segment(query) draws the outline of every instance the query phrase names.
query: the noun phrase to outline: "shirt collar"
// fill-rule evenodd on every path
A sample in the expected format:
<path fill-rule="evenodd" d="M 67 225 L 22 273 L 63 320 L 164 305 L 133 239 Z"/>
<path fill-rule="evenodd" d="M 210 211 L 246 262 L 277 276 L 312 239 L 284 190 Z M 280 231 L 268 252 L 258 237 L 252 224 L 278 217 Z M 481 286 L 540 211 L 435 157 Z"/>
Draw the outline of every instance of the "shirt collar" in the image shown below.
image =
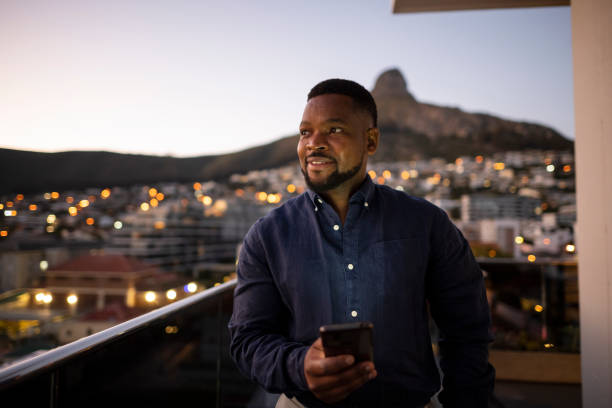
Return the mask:
<path fill-rule="evenodd" d="M 366 175 L 364 180 L 358 189 L 349 199 L 349 203 L 370 203 L 372 199 L 374 194 L 375 186 L 370 177 Z M 326 201 L 317 193 L 311 189 L 307 189 L 306 192 L 311 201 L 314 205 L 316 209 L 317 208 Z"/>

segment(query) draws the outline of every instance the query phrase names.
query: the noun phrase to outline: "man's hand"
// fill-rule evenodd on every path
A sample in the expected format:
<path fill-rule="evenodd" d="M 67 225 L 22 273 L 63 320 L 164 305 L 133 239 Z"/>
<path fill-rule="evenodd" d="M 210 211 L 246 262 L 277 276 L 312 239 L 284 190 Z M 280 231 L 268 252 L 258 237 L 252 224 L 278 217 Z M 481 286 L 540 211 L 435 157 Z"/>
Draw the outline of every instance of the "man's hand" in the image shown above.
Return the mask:
<path fill-rule="evenodd" d="M 378 376 L 372 361 L 366 361 L 355 364 L 355 358 L 351 355 L 342 355 L 326 358 L 323 350 L 321 338 L 319 337 L 308 350 L 304 362 L 304 370 L 307 383 L 310 390 L 317 398 L 327 403 L 333 403 L 344 399 L 350 394 L 368 381 Z"/>

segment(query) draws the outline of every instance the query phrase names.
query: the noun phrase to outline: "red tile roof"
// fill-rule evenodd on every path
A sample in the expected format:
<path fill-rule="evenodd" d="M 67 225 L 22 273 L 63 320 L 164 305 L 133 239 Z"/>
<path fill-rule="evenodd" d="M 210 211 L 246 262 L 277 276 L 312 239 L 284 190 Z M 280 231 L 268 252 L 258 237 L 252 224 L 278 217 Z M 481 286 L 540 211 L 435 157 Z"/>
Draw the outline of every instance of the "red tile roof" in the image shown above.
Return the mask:
<path fill-rule="evenodd" d="M 49 269 L 49 271 L 71 271 L 78 272 L 83 271 L 104 273 L 105 272 L 135 272 L 154 269 L 158 268 L 148 264 L 135 258 L 128 257 L 123 255 L 112 254 L 90 255 L 92 254 L 78 257 L 57 265 Z"/>

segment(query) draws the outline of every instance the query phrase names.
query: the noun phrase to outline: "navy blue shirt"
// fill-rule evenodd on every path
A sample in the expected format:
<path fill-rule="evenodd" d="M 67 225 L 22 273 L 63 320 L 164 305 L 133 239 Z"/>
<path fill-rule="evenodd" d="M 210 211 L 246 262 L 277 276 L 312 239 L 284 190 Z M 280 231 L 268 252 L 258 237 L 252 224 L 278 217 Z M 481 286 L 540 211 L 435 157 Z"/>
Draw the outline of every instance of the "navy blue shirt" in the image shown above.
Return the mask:
<path fill-rule="evenodd" d="M 490 340 L 490 316 L 481 272 L 465 239 L 443 211 L 429 202 L 383 186 L 376 185 L 368 177 L 351 197 L 344 226 L 335 210 L 322 197 L 310 191 L 290 200 L 255 223 L 246 235 L 239 257 L 233 314 L 229 324 L 232 356 L 241 371 L 270 392 L 282 392 L 296 397 L 307 407 L 327 407 L 308 391 L 303 369 L 306 350 L 319 335 L 319 327 L 326 324 L 368 320 L 374 324 L 374 360 L 378 376 L 335 406 L 422 406 L 440 389 L 440 377 L 433 355 L 428 322 L 428 307 L 440 330 L 441 367 L 444 375 L 444 390 L 439 397 L 445 406 L 486 407 L 488 394 L 493 387 L 494 371 L 488 360 L 488 344 Z"/>

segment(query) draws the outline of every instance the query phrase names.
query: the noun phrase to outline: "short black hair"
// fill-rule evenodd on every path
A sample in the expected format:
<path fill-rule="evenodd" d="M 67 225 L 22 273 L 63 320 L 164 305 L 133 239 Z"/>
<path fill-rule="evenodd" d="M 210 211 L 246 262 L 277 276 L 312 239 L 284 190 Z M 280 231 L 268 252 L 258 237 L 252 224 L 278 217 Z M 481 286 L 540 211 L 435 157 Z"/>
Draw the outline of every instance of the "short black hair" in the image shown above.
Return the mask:
<path fill-rule="evenodd" d="M 355 82 L 350 80 L 334 78 L 323 81 L 313 87 L 308 94 L 307 101 L 317 96 L 328 94 L 340 94 L 352 98 L 359 108 L 361 108 L 368 112 L 372 118 L 374 127 L 377 127 L 377 108 L 374 99 L 369 91 L 361 85 Z"/>

